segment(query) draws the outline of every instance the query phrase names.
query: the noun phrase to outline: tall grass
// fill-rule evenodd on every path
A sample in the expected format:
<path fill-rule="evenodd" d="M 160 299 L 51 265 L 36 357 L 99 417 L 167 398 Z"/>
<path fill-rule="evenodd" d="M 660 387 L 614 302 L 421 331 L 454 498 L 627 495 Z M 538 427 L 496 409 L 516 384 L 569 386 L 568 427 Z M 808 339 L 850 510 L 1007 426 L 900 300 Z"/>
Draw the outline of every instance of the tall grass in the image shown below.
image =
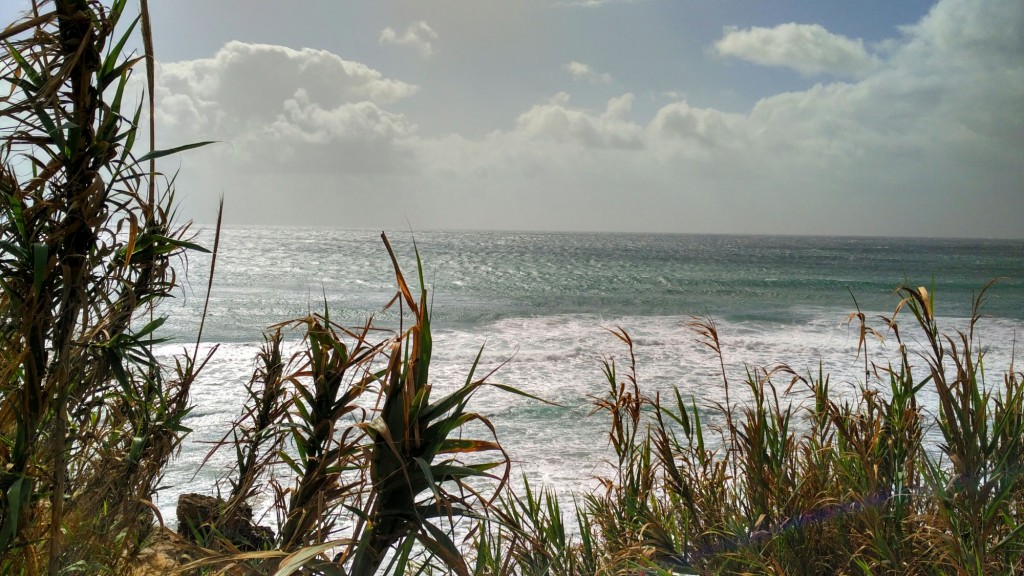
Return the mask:
<path fill-rule="evenodd" d="M 164 466 L 184 435 L 189 389 L 197 372 L 195 358 L 182 355 L 175 370 L 162 368 L 152 352 L 162 320 L 153 308 L 176 287 L 172 259 L 187 250 L 199 250 L 173 222 L 173 194 L 169 186 L 158 192 L 152 160 L 172 152 L 152 150 L 139 158 L 133 154 L 142 106 L 131 107 L 126 94 L 134 67 L 151 59 L 127 53 L 124 48 L 140 22 L 147 28 L 147 13 L 127 22 L 126 1 L 55 0 L 33 3 L 30 15 L 0 32 L 3 49 L 0 66 L 4 89 L 0 101 L 0 410 L 0 572 L 12 574 L 112 568 L 134 549 L 150 522 L 150 501 Z"/>
<path fill-rule="evenodd" d="M 604 365 L 609 394 L 595 402 L 597 410 L 607 414 L 616 469 L 603 488 L 574 503 L 580 531 L 574 536 L 551 518 L 558 506 L 547 493 L 507 498 L 505 523 L 487 522 L 478 539 L 477 557 L 488 566 L 479 573 L 622 574 L 628 573 L 775 574 L 1016 574 L 1024 570 L 1022 443 L 1024 408 L 1020 374 L 1011 364 L 996 383 L 985 382 L 984 357 L 976 330 L 988 285 L 977 298 L 967 331 L 942 332 L 934 316 L 933 295 L 924 289 L 900 288 L 895 312 L 876 331 L 865 325 L 861 334 L 890 338 L 896 348 L 896 361 L 866 362 L 868 379 L 854 398 L 834 398 L 827 374 L 799 375 L 785 365 L 748 369 L 745 380 L 751 399 L 742 406 L 700 406 L 676 393 L 669 399 L 644 394 L 632 365 L 623 376 L 610 361 Z M 693 323 L 697 337 L 719 355 L 723 352 L 714 325 L 704 318 Z M 926 410 L 919 398 L 926 386 L 937 395 L 936 414 Z M 942 440 L 931 446 L 923 439 L 930 430 Z M 632 342 L 624 331 L 615 334 L 631 350 Z M 910 326 L 901 326 L 901 312 L 909 312 Z M 587 566 L 585 572 L 564 566 Z"/>
<path fill-rule="evenodd" d="M 561 502 L 551 488 L 509 483 L 509 460 L 489 419 L 469 407 L 475 392 L 493 382 L 476 372 L 480 358 L 439 398 L 430 372 L 433 352 L 429 304 L 417 253 L 418 290 L 414 292 L 384 236 L 395 277 L 399 327 L 341 327 L 325 311 L 272 327 L 247 390 L 247 403 L 216 449 L 233 452 L 235 462 L 219 486 L 220 511 L 188 528 L 196 541 L 186 571 L 250 574 L 623 574 L 1007 574 L 1024 572 L 1024 376 L 1012 366 L 988 380 L 978 327 L 988 286 L 979 293 L 966 331 L 943 332 L 935 317 L 934 294 L 923 288 L 899 288 L 894 313 L 875 328 L 858 310 L 865 379 L 854 397 L 835 397 L 827 373 L 798 374 L 787 366 L 749 367 L 743 379 L 750 400 L 735 404 L 736 380 L 727 375 L 719 333 L 711 319 L 695 319 L 690 327 L 720 367 L 725 402 L 702 406 L 677 392 L 650 395 L 638 378 L 631 337 L 622 328 L 611 331 L 629 353 L 625 367 L 609 360 L 602 365 L 606 392 L 594 400 L 592 417 L 606 419 L 613 471 L 592 491 Z M 174 257 L 202 248 L 188 241 L 186 227 L 175 227 L 172 187 L 157 188 L 156 158 L 198 145 L 152 151 L 134 155 L 143 104 L 128 108 L 126 94 L 134 67 L 145 66 L 152 118 L 152 42 L 145 0 L 139 18 L 126 23 L 126 1 L 54 0 L 33 2 L 31 14 L 1 31 L 0 162 L 0 572 L 6 574 L 127 572 L 153 524 L 151 500 L 164 468 L 185 435 L 191 385 L 205 359 L 182 353 L 169 368 L 154 356 L 163 321 L 155 307 L 175 289 Z M 244 538 L 231 522 L 267 494 L 277 521 L 272 532 L 249 526 Z M 896 360 L 872 360 L 866 343 L 874 336 L 890 340 Z M 125 53 L 138 27 L 143 37 L 144 55 Z M 289 331 L 302 338 L 292 353 L 283 340 Z M 926 388 L 936 397 L 933 413 L 920 400 Z"/>

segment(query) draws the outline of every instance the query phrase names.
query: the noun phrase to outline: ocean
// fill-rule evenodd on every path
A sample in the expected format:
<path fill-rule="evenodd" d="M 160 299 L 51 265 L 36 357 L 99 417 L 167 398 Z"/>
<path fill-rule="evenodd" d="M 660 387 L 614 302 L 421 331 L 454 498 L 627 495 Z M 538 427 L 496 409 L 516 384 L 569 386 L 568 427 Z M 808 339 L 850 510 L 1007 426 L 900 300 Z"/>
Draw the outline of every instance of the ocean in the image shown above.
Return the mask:
<path fill-rule="evenodd" d="M 925 286 L 932 293 L 942 329 L 966 329 L 975 295 L 992 279 L 1000 279 L 987 293 L 978 332 L 990 383 L 1000 384 L 1024 333 L 1024 241 L 836 237 L 393 231 L 388 234 L 407 279 L 415 285 L 417 249 L 431 302 L 434 341 L 431 374 L 436 394 L 463 383 L 477 353 L 484 348 L 479 374 L 498 368 L 491 379 L 559 404 L 552 406 L 495 389 L 481 389 L 469 407 L 490 419 L 514 463 L 513 475 L 549 485 L 561 493 L 588 489 L 608 470 L 605 420 L 591 413 L 593 399 L 607 392 L 601 361 L 614 360 L 622 372 L 628 365 L 628 350 L 610 331 L 622 328 L 634 339 L 639 384 L 648 393 L 669 393 L 674 388 L 706 408 L 725 399 L 718 361 L 688 326 L 695 317 L 713 319 L 720 334 L 733 403 L 742 402 L 745 371 L 784 363 L 801 374 L 829 373 L 835 394 L 855 395 L 865 383 L 863 356 L 858 357 L 858 327 L 848 316 L 859 309 L 879 331 L 900 300 L 893 292 L 900 285 Z M 193 431 L 167 472 L 156 504 L 171 525 L 178 493 L 193 491 L 210 492 L 234 457 L 226 450 L 199 469 L 211 443 L 220 439 L 238 415 L 263 332 L 271 325 L 328 309 L 332 320 L 346 326 L 361 326 L 372 316 L 380 326 L 398 326 L 397 310 L 381 311 L 396 293 L 393 269 L 379 232 L 277 227 L 229 227 L 223 231 L 201 348 L 218 348 L 192 390 L 194 409 L 185 422 Z M 165 358 L 194 346 L 207 286 L 209 258 L 195 253 L 176 270 L 183 288 L 162 306 L 164 336 L 174 338 L 159 350 Z M 884 363 L 896 347 L 891 337 L 867 342 L 871 360 Z M 901 333 L 911 344 L 918 339 L 909 314 L 903 312 Z M 197 240 L 212 248 L 212 233 L 206 229 Z M 794 403 L 805 400 L 799 388 L 790 395 Z"/>

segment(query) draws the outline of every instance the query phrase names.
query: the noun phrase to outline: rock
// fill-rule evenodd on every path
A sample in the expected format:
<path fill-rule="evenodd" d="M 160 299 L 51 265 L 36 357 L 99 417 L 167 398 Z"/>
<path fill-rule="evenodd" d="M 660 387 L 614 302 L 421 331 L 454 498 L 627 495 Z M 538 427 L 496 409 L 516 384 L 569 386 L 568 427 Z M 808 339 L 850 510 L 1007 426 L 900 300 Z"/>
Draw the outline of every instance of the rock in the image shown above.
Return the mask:
<path fill-rule="evenodd" d="M 178 533 L 187 540 L 208 547 L 215 545 L 217 537 L 228 542 L 240 551 L 264 550 L 273 546 L 274 532 L 268 527 L 255 525 L 252 518 L 252 509 L 247 505 L 240 505 L 231 510 L 225 510 L 227 504 L 221 499 L 195 493 L 188 493 L 180 495 L 176 509 L 178 521 Z"/>
<path fill-rule="evenodd" d="M 131 576 L 167 576 L 180 568 L 183 563 L 181 558 L 186 547 L 175 534 L 165 527 L 154 527 L 153 531 L 146 546 L 138 553 L 130 564 L 127 573 Z"/>

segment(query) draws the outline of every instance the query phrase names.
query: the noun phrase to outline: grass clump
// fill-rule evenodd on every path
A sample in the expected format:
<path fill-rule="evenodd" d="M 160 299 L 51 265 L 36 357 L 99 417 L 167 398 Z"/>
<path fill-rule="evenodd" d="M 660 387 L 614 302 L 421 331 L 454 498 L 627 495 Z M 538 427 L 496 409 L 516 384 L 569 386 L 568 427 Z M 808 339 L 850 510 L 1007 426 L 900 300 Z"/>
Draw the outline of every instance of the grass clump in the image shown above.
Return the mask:
<path fill-rule="evenodd" d="M 866 363 L 869 377 L 855 398 L 834 398 L 827 375 L 801 376 L 785 365 L 748 370 L 745 380 L 751 399 L 742 405 L 717 404 L 703 408 L 676 393 L 668 400 L 642 392 L 632 361 L 623 376 L 610 360 L 604 367 L 609 393 L 595 402 L 596 411 L 607 414 L 615 474 L 603 480 L 603 488 L 574 503 L 580 533 L 572 535 L 550 517 L 557 506 L 548 494 L 509 500 L 516 513 L 505 515 L 506 524 L 488 523 L 477 541 L 488 567 L 480 573 L 611 574 L 958 574 L 971 575 L 1019 573 L 1024 568 L 1023 477 L 1020 464 L 1024 416 L 1021 375 L 1011 366 L 997 386 L 987 384 L 976 331 L 987 286 L 978 297 L 967 330 L 943 334 L 935 321 L 933 296 L 924 289 L 901 288 L 895 314 L 882 319 L 883 330 L 863 329 L 862 335 L 887 334 L 896 341 L 896 363 Z M 693 324 L 699 339 L 721 358 L 722 350 L 714 323 L 703 318 Z M 927 386 L 937 395 L 936 413 L 930 413 L 918 398 Z M 912 332 L 898 324 L 900 310 L 909 311 L 916 342 L 904 341 Z M 632 342 L 624 331 L 615 331 L 617 337 L 632 351 Z M 521 533 L 545 534 L 527 539 Z"/>

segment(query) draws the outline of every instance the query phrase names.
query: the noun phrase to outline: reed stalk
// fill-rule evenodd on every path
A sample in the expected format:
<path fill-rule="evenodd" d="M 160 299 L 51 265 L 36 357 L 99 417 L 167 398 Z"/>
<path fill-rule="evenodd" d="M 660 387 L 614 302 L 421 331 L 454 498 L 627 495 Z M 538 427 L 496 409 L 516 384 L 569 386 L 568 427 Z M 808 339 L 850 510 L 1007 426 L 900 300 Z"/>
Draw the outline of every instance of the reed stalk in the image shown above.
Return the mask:
<path fill-rule="evenodd" d="M 126 23 L 126 1 L 51 0 L 33 2 L 31 14 L 1 32 L 0 74 L 9 90 L 0 109 L 0 332 L 3 348 L 0 369 L 0 465 L 0 568 L 6 573 L 58 572 L 74 566 L 112 569 L 127 550 L 137 546 L 163 466 L 186 432 L 182 423 L 195 370 L 194 358 L 180 358 L 176 374 L 159 365 L 153 353 L 162 319 L 153 314 L 156 304 L 172 292 L 176 282 L 170 261 L 187 250 L 199 250 L 172 221 L 173 190 L 148 195 L 141 189 L 159 175 L 140 166 L 174 151 L 152 150 L 139 158 L 132 154 L 141 114 L 125 105 L 131 71 L 142 60 L 124 51 L 140 18 Z"/>

